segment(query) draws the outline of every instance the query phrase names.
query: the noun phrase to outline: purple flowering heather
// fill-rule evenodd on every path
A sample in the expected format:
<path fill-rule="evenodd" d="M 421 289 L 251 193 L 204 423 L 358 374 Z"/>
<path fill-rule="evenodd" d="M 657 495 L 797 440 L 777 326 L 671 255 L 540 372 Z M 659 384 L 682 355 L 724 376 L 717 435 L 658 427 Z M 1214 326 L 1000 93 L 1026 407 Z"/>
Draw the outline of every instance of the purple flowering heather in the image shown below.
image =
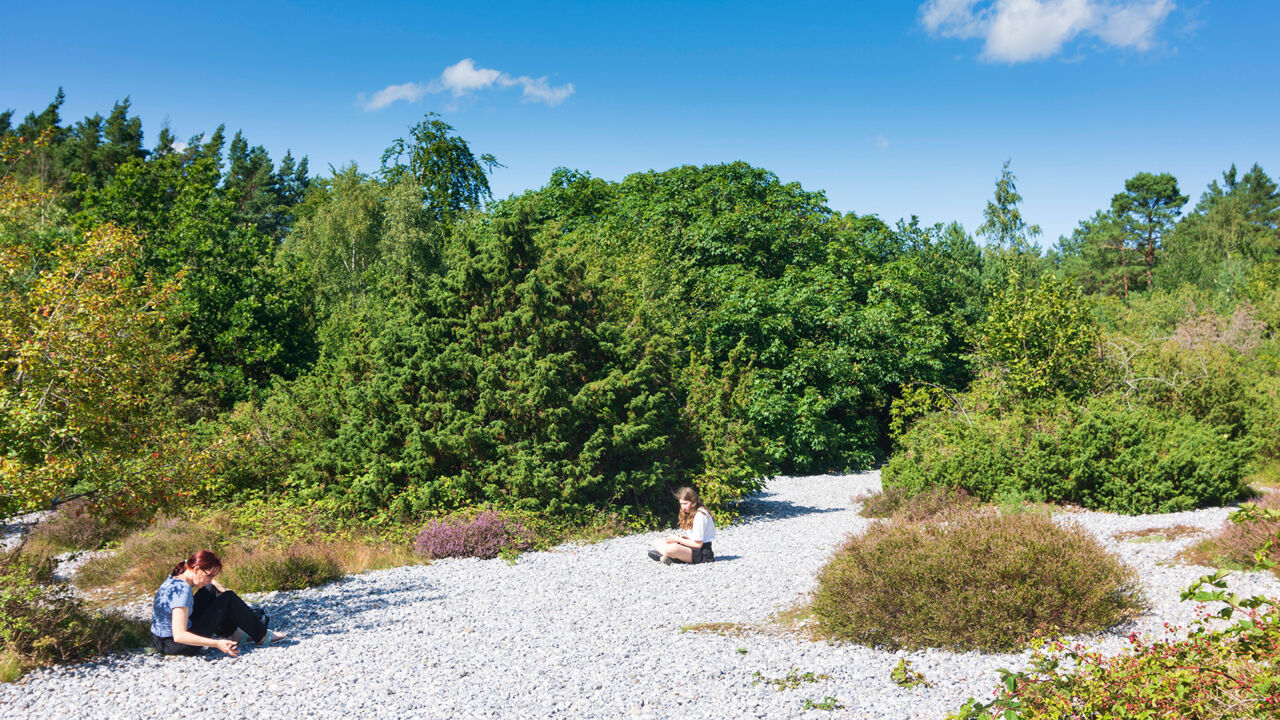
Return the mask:
<path fill-rule="evenodd" d="M 443 518 L 429 522 L 414 540 L 414 551 L 434 559 L 458 557 L 494 558 L 505 548 L 524 550 L 532 546 L 530 534 L 522 524 L 504 517 L 495 511 L 485 510 L 471 520 L 456 518 Z"/>

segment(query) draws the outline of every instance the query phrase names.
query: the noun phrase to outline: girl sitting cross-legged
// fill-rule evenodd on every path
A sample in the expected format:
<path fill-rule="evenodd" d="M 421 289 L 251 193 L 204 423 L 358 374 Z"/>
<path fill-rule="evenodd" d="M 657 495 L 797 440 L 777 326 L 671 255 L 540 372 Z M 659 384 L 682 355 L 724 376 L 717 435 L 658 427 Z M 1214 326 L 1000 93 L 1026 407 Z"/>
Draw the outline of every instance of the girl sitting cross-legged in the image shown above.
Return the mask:
<path fill-rule="evenodd" d="M 196 655 L 206 647 L 214 647 L 234 657 L 239 655 L 239 641 L 248 638 L 262 647 L 285 638 L 285 634 L 268 630 L 265 624 L 243 600 L 215 580 L 222 567 L 221 561 L 212 551 L 202 550 L 176 565 L 170 576 L 159 588 L 154 599 L 152 624 L 153 646 L 157 652 L 168 655 Z M 224 636 L 215 640 L 214 635 Z"/>
<path fill-rule="evenodd" d="M 668 565 L 677 562 L 696 564 L 715 561 L 711 543 L 715 536 L 715 527 L 711 514 L 702 504 L 696 491 L 690 487 L 679 488 L 676 494 L 680 507 L 678 522 L 680 528 L 687 531 L 677 536 L 671 536 L 655 540 L 654 549 L 649 551 L 649 556 Z"/>

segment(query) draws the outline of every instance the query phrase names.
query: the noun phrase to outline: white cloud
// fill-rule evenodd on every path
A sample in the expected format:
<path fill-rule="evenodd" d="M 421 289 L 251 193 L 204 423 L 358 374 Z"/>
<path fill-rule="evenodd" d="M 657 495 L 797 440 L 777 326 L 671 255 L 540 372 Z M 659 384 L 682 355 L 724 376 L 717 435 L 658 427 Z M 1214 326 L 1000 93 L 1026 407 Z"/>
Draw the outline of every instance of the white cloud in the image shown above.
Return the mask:
<path fill-rule="evenodd" d="M 1132 47 L 1145 51 L 1152 45 L 1154 30 L 1174 8 L 1173 0 L 1155 0 L 1149 3 L 1114 7 L 1105 12 L 1104 19 L 1097 31 L 1098 35 L 1111 44 L 1122 47 Z"/>
<path fill-rule="evenodd" d="M 416 102 L 429 93 L 449 92 L 456 98 L 494 87 L 506 88 L 518 86 L 522 88 L 522 101 L 527 102 L 544 102 L 550 106 L 558 105 L 574 93 L 573 83 L 552 87 L 546 77 L 533 78 L 526 76 L 514 77 L 498 70 L 478 67 L 471 58 L 465 58 L 456 64 L 446 67 L 438 78 L 426 84 L 410 82 L 400 85 L 392 85 L 377 92 L 370 98 L 361 92 L 356 102 L 368 111 L 379 110 L 399 100 Z"/>
<path fill-rule="evenodd" d="M 371 98 L 367 98 L 363 92 L 358 97 L 359 104 L 369 111 L 381 109 L 397 101 L 404 100 L 410 102 L 415 102 L 421 99 L 428 90 L 427 86 L 412 82 L 396 85 L 391 85 L 377 92 Z"/>
<path fill-rule="evenodd" d="M 570 83 L 557 87 L 550 86 L 546 77 L 532 78 L 521 76 L 521 77 L 503 80 L 503 85 L 520 85 L 523 89 L 523 101 L 538 101 L 545 102 L 550 106 L 556 106 L 574 93 L 574 85 Z"/>
<path fill-rule="evenodd" d="M 870 141 L 874 146 L 880 148 L 886 148 L 890 147 L 890 142 L 884 134 L 878 134 Z"/>
<path fill-rule="evenodd" d="M 980 38 L 985 40 L 982 58 L 993 61 L 1018 62 L 1047 58 L 1059 52 L 1064 44 L 1079 36 L 1092 35 L 1115 47 L 1128 47 L 1145 50 L 1151 47 L 1155 30 L 1174 8 L 1173 0 L 989 0 L 929 0 L 920 7 L 920 22 L 931 33 L 945 37 Z"/>
<path fill-rule="evenodd" d="M 444 88 L 451 90 L 455 98 L 475 90 L 487 88 L 505 76 L 500 71 L 475 67 L 474 61 L 468 57 L 453 65 L 448 67 L 441 74 L 440 81 Z"/>
<path fill-rule="evenodd" d="M 176 140 L 171 143 L 170 148 L 174 151 L 180 153 L 186 151 L 189 146 L 187 142 L 181 141 Z"/>

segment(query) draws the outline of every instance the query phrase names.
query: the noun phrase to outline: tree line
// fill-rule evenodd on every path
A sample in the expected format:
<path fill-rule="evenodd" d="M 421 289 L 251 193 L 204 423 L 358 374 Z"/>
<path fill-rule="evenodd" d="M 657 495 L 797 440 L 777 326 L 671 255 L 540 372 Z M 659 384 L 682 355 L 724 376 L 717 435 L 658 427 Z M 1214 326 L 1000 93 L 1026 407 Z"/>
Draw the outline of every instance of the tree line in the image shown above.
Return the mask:
<path fill-rule="evenodd" d="M 670 488 L 694 483 L 712 504 L 727 509 L 764 477 L 867 468 L 892 457 L 886 477 L 913 486 L 955 484 L 958 474 L 981 491 L 1084 498 L 1010 465 L 1049 416 L 1081 435 L 1055 435 L 1050 446 L 1092 447 L 1116 440 L 1089 423 L 1128 427 L 1134 407 L 1174 407 L 1148 415 L 1133 438 L 1182 428 L 1218 454 L 1166 473 L 1180 478 L 1219 474 L 1166 492 L 1143 492 L 1127 507 L 1227 499 L 1248 469 L 1277 454 L 1255 427 L 1274 398 L 1279 204 L 1275 183 L 1256 165 L 1240 176 L 1233 166 L 1184 217 L 1185 198 L 1169 174 L 1138 173 L 1113 201 L 1043 254 L 1032 242 L 1039 229 L 1021 219 L 1020 201 L 1008 162 L 975 237 L 959 226 L 836 212 L 823 195 L 744 163 L 640 172 L 614 183 L 561 167 L 539 188 L 496 201 L 487 180 L 499 159 L 474 151 L 438 116 L 430 115 L 390 142 L 378 169 L 349 165 L 313 178 L 305 158 L 278 161 L 223 128 L 179 142 L 166 128 L 149 148 L 126 98 L 104 116 L 65 124 L 61 91 L 42 113 L 0 113 L 3 294 L 0 308 L 0 514 L 34 509 L 76 494 L 90 499 L 101 513 L 140 519 L 179 502 L 232 502 L 245 494 L 270 494 L 339 517 L 396 522 L 478 505 L 569 515 L 606 508 L 641 521 L 664 504 Z M 1211 359 L 1249 375 L 1272 396 L 1221 397 L 1204 348 L 1227 348 Z M 1005 455 L 955 460 L 992 438 L 1027 437 Z"/>

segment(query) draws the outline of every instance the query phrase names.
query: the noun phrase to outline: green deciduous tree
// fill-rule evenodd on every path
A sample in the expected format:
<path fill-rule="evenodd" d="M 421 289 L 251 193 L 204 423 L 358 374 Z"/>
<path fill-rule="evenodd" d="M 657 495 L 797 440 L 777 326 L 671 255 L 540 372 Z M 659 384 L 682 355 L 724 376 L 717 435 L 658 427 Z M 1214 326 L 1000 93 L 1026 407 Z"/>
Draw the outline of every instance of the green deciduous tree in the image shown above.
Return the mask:
<path fill-rule="evenodd" d="M 163 401 L 162 388 L 187 358 L 166 340 L 177 285 L 138 271 L 139 244 L 136 237 L 120 227 L 109 225 L 91 229 L 80 238 L 63 234 L 44 252 L 27 242 L 27 219 L 18 212 L 40 198 L 40 192 L 7 175 L 0 177 L 0 221 L 11 227 L 0 247 L 0 274 L 8 280 L 0 286 L 0 515 L 42 508 L 50 499 L 74 492 L 89 494 L 98 509 L 123 514 L 149 514 L 179 494 L 194 490 L 209 476 L 211 457 L 184 436 Z M 12 155 L 13 146 L 5 147 L 0 157 Z"/>
<path fill-rule="evenodd" d="M 423 190 L 409 174 L 401 174 L 389 183 L 361 174 L 356 166 L 350 165 L 314 183 L 304 202 L 296 208 L 297 220 L 283 247 L 283 257 L 311 280 L 318 316 L 323 320 L 339 306 L 350 301 L 382 283 L 404 283 L 435 271 L 438 262 L 443 233 L 433 213 L 425 207 Z"/>
<path fill-rule="evenodd" d="M 995 184 L 994 196 L 986 205 L 983 212 L 984 221 L 975 232 L 979 236 L 985 238 L 984 253 L 984 285 L 999 286 L 1011 270 L 1030 282 L 1039 272 L 1039 248 L 1030 242 L 1042 232 L 1038 225 L 1028 225 L 1023 218 L 1019 206 L 1024 198 L 1017 192 L 1016 178 L 1010 169 L 1011 160 L 1006 160 Z"/>
<path fill-rule="evenodd" d="M 454 127 L 439 119 L 437 113 L 428 113 L 426 119 L 411 127 L 408 138 L 397 138 L 382 156 L 383 176 L 393 182 L 402 172 L 408 172 L 423 188 L 426 205 L 439 221 L 450 221 L 463 211 L 478 208 L 492 197 L 487 174 L 500 165 L 495 157 L 489 154 L 475 156 L 465 140 L 453 134 Z"/>
<path fill-rule="evenodd" d="M 558 171 L 550 185 L 534 194 L 542 242 L 566 246 L 617 283 L 622 302 L 643 314 L 649 324 L 676 340 L 682 352 L 699 355 L 718 376 L 734 351 L 751 367 L 747 411 L 777 469 L 802 472 L 866 466 L 880 455 L 886 406 L 900 382 L 965 376 L 956 340 L 953 302 L 968 303 L 962 290 L 923 272 L 924 266 L 959 270 L 977 258 L 960 259 L 963 249 L 941 242 L 942 230 L 896 232 L 875 217 L 839 216 L 827 207 L 823 196 L 743 163 L 634 174 L 615 186 L 567 171 Z M 505 202 L 494 209 L 502 216 Z"/>
<path fill-rule="evenodd" d="M 1060 394 L 1080 398 L 1094 388 L 1101 370 L 1100 340 L 1101 332 L 1078 288 L 1068 281 L 1047 274 L 1029 288 L 1015 276 L 1011 276 L 1005 288 L 993 298 L 988 308 L 988 318 L 979 326 L 978 359 L 1008 397 L 1019 400 Z"/>

